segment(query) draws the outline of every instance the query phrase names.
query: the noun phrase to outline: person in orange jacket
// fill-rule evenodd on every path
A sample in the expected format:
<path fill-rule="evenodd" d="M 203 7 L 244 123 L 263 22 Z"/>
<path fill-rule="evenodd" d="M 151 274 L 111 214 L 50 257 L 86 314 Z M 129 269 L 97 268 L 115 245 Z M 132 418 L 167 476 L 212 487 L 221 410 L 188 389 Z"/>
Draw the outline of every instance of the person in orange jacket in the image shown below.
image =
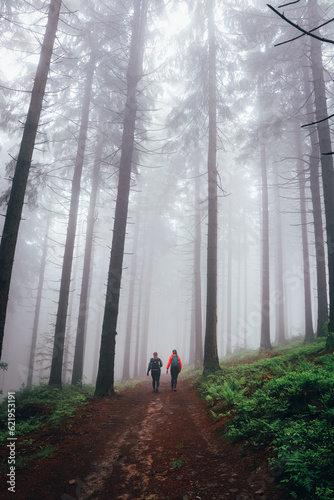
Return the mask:
<path fill-rule="evenodd" d="M 180 358 L 177 353 L 176 349 L 172 350 L 172 354 L 169 359 L 166 369 L 166 373 L 168 374 L 168 370 L 170 366 L 171 380 L 171 389 L 172 391 L 176 391 L 177 379 L 178 375 L 181 371 L 182 367 L 182 363 Z"/>

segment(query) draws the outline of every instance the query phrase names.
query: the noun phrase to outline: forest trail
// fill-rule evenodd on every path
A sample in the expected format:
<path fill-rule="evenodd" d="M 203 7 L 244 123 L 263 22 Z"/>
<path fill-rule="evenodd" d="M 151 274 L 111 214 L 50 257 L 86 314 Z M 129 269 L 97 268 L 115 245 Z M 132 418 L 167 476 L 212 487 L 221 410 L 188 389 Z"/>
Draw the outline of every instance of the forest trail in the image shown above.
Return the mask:
<path fill-rule="evenodd" d="M 79 407 L 74 418 L 67 420 L 60 428 L 50 427 L 17 441 L 17 454 L 30 454 L 29 445 L 34 439 L 42 449 L 48 444 L 54 446 L 54 454 L 48 458 L 32 459 L 26 467 L 16 471 L 16 494 L 8 492 L 2 474 L 0 499 L 13 498 L 17 500 L 34 500 L 38 499 L 59 500 L 89 499 L 96 500 L 219 500 L 271 500 L 287 498 L 274 489 L 274 481 L 267 468 L 264 456 L 241 456 L 237 449 L 225 443 L 216 430 L 217 425 L 189 382 L 179 377 L 177 393 L 170 390 L 170 377 L 162 374 L 159 393 L 152 393 L 151 378 L 131 389 L 127 389 L 112 397 L 94 400 L 86 406 Z"/>

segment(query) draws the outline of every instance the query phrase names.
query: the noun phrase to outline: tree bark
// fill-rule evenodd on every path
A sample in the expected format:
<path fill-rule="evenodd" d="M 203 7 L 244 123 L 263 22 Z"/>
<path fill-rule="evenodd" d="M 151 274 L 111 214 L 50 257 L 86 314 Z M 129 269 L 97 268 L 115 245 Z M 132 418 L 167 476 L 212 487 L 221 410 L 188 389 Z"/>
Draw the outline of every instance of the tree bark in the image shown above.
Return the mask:
<path fill-rule="evenodd" d="M 83 376 L 83 367 L 85 343 L 85 337 L 87 318 L 89 290 L 91 264 L 92 256 L 93 240 L 95 220 L 95 212 L 96 202 L 100 181 L 100 169 L 104 138 L 103 134 L 100 132 L 96 148 L 93 169 L 92 182 L 89 205 L 87 219 L 87 225 L 85 249 L 80 297 L 79 312 L 74 357 L 71 383 L 74 385 L 81 383 Z M 100 118 L 99 123 L 99 129 L 102 123 Z"/>
<path fill-rule="evenodd" d="M 243 210 L 243 224 L 244 246 L 244 307 L 243 342 L 243 349 L 246 350 L 248 343 L 248 257 L 247 259 L 248 251 L 248 245 L 247 222 L 247 217 L 246 219 L 247 212 L 245 207 Z"/>
<path fill-rule="evenodd" d="M 92 52 L 88 65 L 87 76 L 84 94 L 81 121 L 78 140 L 78 145 L 72 182 L 71 198 L 63 262 L 58 307 L 56 321 L 52 360 L 49 384 L 60 386 L 62 385 L 61 377 L 62 371 L 64 348 L 66 324 L 68 306 L 75 237 L 79 204 L 81 177 L 82 173 L 87 135 L 89 115 L 89 110 L 91 99 L 92 86 L 95 67 L 95 54 Z"/>
<path fill-rule="evenodd" d="M 46 264 L 47 252 L 48 246 L 47 242 L 49 230 L 50 220 L 48 216 L 46 224 L 45 237 L 41 262 L 39 269 L 39 276 L 37 294 L 33 326 L 32 339 L 30 348 L 29 361 L 27 383 L 27 387 L 29 388 L 32 386 L 34 367 L 35 356 L 37 340 L 38 332 L 38 327 L 41 307 L 43 287 Z"/>
<path fill-rule="evenodd" d="M 311 145 L 311 149 L 309 161 L 310 175 L 310 185 L 312 201 L 312 209 L 314 230 L 316 262 L 317 288 L 317 336 L 325 336 L 324 327 L 328 320 L 328 306 L 327 287 L 326 266 L 323 222 L 320 190 L 319 171 L 319 143 L 317 127 L 313 125 L 309 133 Z M 315 121 L 313 106 L 310 99 L 311 93 L 310 76 L 309 69 L 306 58 L 304 58 L 303 67 L 303 79 L 306 104 L 307 117 L 310 122 Z"/>
<path fill-rule="evenodd" d="M 261 329 L 260 350 L 271 350 L 270 331 L 270 280 L 269 257 L 269 214 L 268 191 L 267 170 L 266 147 L 262 142 L 261 147 L 261 167 L 262 189 L 262 291 L 261 314 Z"/>
<path fill-rule="evenodd" d="M 304 291 L 304 306 L 305 328 L 305 341 L 309 342 L 314 340 L 314 336 L 312 314 L 311 289 L 310 272 L 309 254 L 307 230 L 306 201 L 305 203 L 305 175 L 302 160 L 302 156 L 301 133 L 299 128 L 297 132 L 296 142 L 297 146 L 297 169 L 299 189 L 301 220 L 302 243 L 303 263 Z"/>
<path fill-rule="evenodd" d="M 138 245 L 140 222 L 141 200 L 141 196 L 139 193 L 139 196 L 136 213 L 137 213 L 137 217 L 135 223 L 136 224 L 135 229 L 133 247 L 133 254 L 131 268 L 131 275 L 129 287 L 129 295 L 127 309 L 126 336 L 125 334 L 125 345 L 123 361 L 123 369 L 122 380 L 126 381 L 130 379 L 130 364 L 131 346 L 133 322 L 134 304 L 135 291 L 136 287 L 138 252 Z"/>
<path fill-rule="evenodd" d="M 154 247 L 154 240 L 151 240 L 148 244 L 147 263 L 145 271 L 145 288 L 144 286 L 145 293 L 143 293 L 143 298 L 144 304 L 141 313 L 142 320 L 141 331 L 140 353 L 139 357 L 138 362 L 139 377 L 145 376 L 147 367 L 148 345 L 148 337 L 151 305 L 152 287 L 155 248 Z"/>
<path fill-rule="evenodd" d="M 137 314 L 136 323 L 136 342 L 135 347 L 134 368 L 133 377 L 134 379 L 138 378 L 139 374 L 139 354 L 140 350 L 141 330 L 141 314 L 142 310 L 143 290 L 145 263 L 145 256 L 143 256 L 143 259 L 139 281 L 138 300 Z"/>
<path fill-rule="evenodd" d="M 228 232 L 227 239 L 228 237 L 227 254 L 227 309 L 226 313 L 227 317 L 226 328 L 227 328 L 226 339 L 226 346 L 225 355 L 228 356 L 232 354 L 232 295 L 233 291 L 232 282 L 232 268 L 233 264 L 232 257 L 232 223 L 233 201 L 230 196 L 228 207 Z"/>
<path fill-rule="evenodd" d="M 275 182 L 276 186 L 275 197 L 275 203 L 277 216 L 276 217 L 277 238 L 276 245 L 277 250 L 276 269 L 276 294 L 275 298 L 276 304 L 276 325 L 275 340 L 278 345 L 282 345 L 286 342 L 285 327 L 285 318 L 284 295 L 283 272 L 283 261 L 282 220 L 280 200 L 280 195 L 278 175 L 277 168 L 275 171 Z"/>
<path fill-rule="evenodd" d="M 332 342 L 334 327 L 334 195 L 334 181 L 333 158 L 330 153 L 332 149 L 329 124 L 327 119 L 328 113 L 326 98 L 326 91 L 324 77 L 324 70 L 322 60 L 322 55 L 321 42 L 311 36 L 310 40 L 311 46 L 311 66 L 313 78 L 315 106 L 315 111 L 321 157 L 321 164 L 326 224 L 328 265 L 329 285 L 329 321 L 328 328 L 329 334 L 327 347 Z M 317 10 L 317 4 L 316 0 L 309 0 L 308 4 L 310 22 L 317 24 L 319 18 Z"/>
<path fill-rule="evenodd" d="M 137 85 L 142 75 L 142 62 L 144 46 L 144 36 L 147 13 L 147 0 L 136 0 L 134 4 L 133 27 L 127 75 L 127 97 L 124 118 L 119 178 L 110 261 L 107 284 L 107 290 L 101 341 L 99 367 L 95 391 L 95 396 L 106 396 L 114 392 L 114 365 L 116 334 L 123 261 L 129 197 L 132 159 L 134 143 L 134 137 L 137 107 L 137 97 L 136 93 Z"/>
<path fill-rule="evenodd" d="M 13 179 L 11 191 L 7 209 L 0 248 L 0 358 L 1 358 L 5 325 L 8 299 L 16 245 L 22 213 L 28 177 L 31 164 L 45 91 L 56 34 L 61 4 L 61 0 L 51 0 L 48 14 L 48 18 L 39 61 L 32 91 L 30 103 Z"/>
<path fill-rule="evenodd" d="M 219 363 L 217 345 L 217 216 L 217 193 L 216 140 L 216 48 L 215 32 L 214 11 L 214 0 L 207 0 L 208 31 L 209 49 L 209 134 L 208 157 L 208 227 L 207 250 L 207 298 L 206 323 L 204 353 L 204 373 L 219 370 Z"/>
<path fill-rule="evenodd" d="M 198 368 L 203 365 L 203 350 L 202 327 L 202 307 L 201 274 L 201 217 L 200 204 L 199 181 L 199 164 L 197 163 L 196 169 L 195 192 L 195 226 L 194 259 L 194 318 L 195 340 L 194 359 L 195 367 Z"/>

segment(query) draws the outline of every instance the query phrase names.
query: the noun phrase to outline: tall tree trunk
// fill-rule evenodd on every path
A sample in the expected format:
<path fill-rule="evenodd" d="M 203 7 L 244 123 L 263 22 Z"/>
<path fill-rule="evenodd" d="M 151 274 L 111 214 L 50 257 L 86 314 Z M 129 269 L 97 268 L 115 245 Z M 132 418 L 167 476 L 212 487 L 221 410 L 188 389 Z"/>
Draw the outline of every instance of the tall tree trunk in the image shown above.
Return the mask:
<path fill-rule="evenodd" d="M 43 288 L 47 254 L 48 245 L 47 240 L 49 231 L 50 219 L 48 216 L 46 224 L 45 235 L 41 264 L 39 270 L 39 277 L 35 310 L 34 315 L 32 338 L 29 357 L 29 362 L 27 384 L 28 388 L 32 386 L 35 356 L 37 340 L 38 330 L 38 326 L 39 322 Z"/>
<path fill-rule="evenodd" d="M 105 396 L 114 392 L 114 365 L 116 334 L 123 261 L 129 197 L 131 172 L 137 105 L 137 85 L 142 75 L 142 63 L 144 47 L 144 36 L 147 13 L 148 0 L 135 0 L 134 4 L 133 25 L 127 77 L 127 97 L 124 118 L 121 157 L 120 161 L 119 178 L 110 261 L 107 284 L 106 300 L 101 340 L 99 367 L 95 391 L 95 396 Z"/>
<path fill-rule="evenodd" d="M 92 182 L 89 205 L 87 219 L 87 224 L 84 259 L 80 297 L 79 312 L 76 337 L 75 349 L 72 376 L 72 386 L 81 382 L 83 375 L 83 366 L 85 342 L 85 335 L 87 319 L 89 289 L 93 242 L 95 219 L 95 212 L 96 202 L 100 181 L 100 169 L 104 138 L 103 134 L 100 132 L 96 147 L 93 169 Z M 99 129 L 102 124 L 101 118 L 99 121 Z"/>
<path fill-rule="evenodd" d="M 73 359 L 73 347 L 75 342 L 74 333 L 73 335 L 74 327 L 75 315 L 73 311 L 77 305 L 74 294 L 70 294 L 68 308 L 67 312 L 66 327 L 64 347 L 64 353 L 62 367 L 62 382 L 69 383 L 70 379 L 70 375 L 72 371 Z M 71 283 L 77 283 L 77 279 L 79 268 L 79 256 L 82 250 L 81 243 L 81 233 L 75 247 L 76 253 L 73 260 L 73 266 L 71 276 Z"/>
<path fill-rule="evenodd" d="M 244 322 L 243 329 L 243 349 L 245 350 L 247 349 L 248 341 L 247 336 L 248 338 L 248 264 L 247 253 L 248 249 L 247 232 L 247 220 L 246 216 L 247 212 L 245 208 L 243 210 L 243 224 L 244 246 L 244 319 L 243 324 Z"/>
<path fill-rule="evenodd" d="M 140 352 L 138 370 L 139 368 L 139 377 L 145 375 L 147 367 L 148 343 L 149 321 L 151 316 L 150 312 L 151 308 L 152 282 L 153 275 L 154 255 L 155 250 L 154 245 L 154 240 L 150 240 L 152 241 L 148 241 L 148 248 L 149 248 L 146 261 L 148 265 L 146 266 L 145 275 L 146 278 L 145 283 L 145 294 L 143 294 L 144 304 L 142 312 L 141 311 L 142 318 Z"/>
<path fill-rule="evenodd" d="M 282 345 L 286 342 L 285 329 L 285 319 L 284 296 L 283 271 L 283 249 L 282 220 L 280 198 L 280 192 L 277 168 L 275 171 L 275 182 L 276 186 L 275 195 L 276 219 L 276 229 L 277 227 L 276 236 L 277 239 L 276 244 L 277 251 L 276 268 L 276 294 L 275 298 L 276 304 L 276 325 L 275 340 L 278 345 Z"/>
<path fill-rule="evenodd" d="M 81 121 L 78 140 L 78 145 L 72 182 L 71 196 L 69 216 L 63 261 L 62 271 L 55 331 L 52 362 L 49 383 L 51 385 L 61 386 L 61 380 L 67 315 L 73 256 L 75 238 L 79 203 L 81 178 L 83 166 L 87 134 L 92 87 L 95 65 L 95 54 L 92 52 L 88 65 L 86 82 L 84 94 Z"/>
<path fill-rule="evenodd" d="M 319 174 L 319 142 L 317 128 L 314 124 L 309 133 L 311 145 L 311 150 L 309 159 L 310 177 L 310 185 L 312 201 L 312 208 L 314 231 L 316 263 L 317 287 L 317 336 L 324 336 L 324 326 L 328 319 L 328 306 L 327 287 L 326 266 L 323 222 L 320 189 Z M 306 57 L 305 56 L 303 66 L 303 77 L 304 89 L 307 115 L 309 123 L 315 121 L 313 106 L 310 98 L 311 94 L 310 75 Z"/>
<path fill-rule="evenodd" d="M 304 293 L 304 305 L 305 327 L 305 341 L 308 342 L 314 340 L 314 336 L 312 314 L 311 287 L 310 274 L 309 251 L 307 231 L 307 220 L 305 194 L 305 178 L 304 167 L 302 159 L 301 133 L 299 128 L 297 132 L 296 142 L 297 146 L 297 169 L 299 190 L 301 217 L 302 244 L 303 260 Z"/>
<path fill-rule="evenodd" d="M 134 366 L 134 370 L 133 377 L 134 379 L 138 378 L 139 374 L 139 354 L 140 350 L 141 328 L 141 321 L 142 303 L 143 295 L 144 273 L 145 266 L 144 263 L 145 259 L 143 255 L 143 260 L 139 282 L 138 299 L 137 315 L 136 322 L 136 340 L 135 349 Z"/>
<path fill-rule="evenodd" d="M 219 368 L 219 363 L 217 345 L 217 220 L 218 216 L 217 211 L 217 193 L 216 140 L 216 47 L 215 31 L 214 10 L 215 0 L 207 0 L 208 31 L 209 49 L 209 134 L 208 157 L 208 223 L 207 256 L 207 289 L 206 322 L 204 353 L 204 373 L 215 371 Z"/>
<path fill-rule="evenodd" d="M 123 369 L 122 380 L 125 381 L 130 379 L 130 360 L 131 350 L 132 330 L 133 324 L 134 302 L 135 293 L 137 277 L 138 245 L 140 222 L 141 200 L 141 196 L 139 193 L 137 208 L 136 212 L 137 214 L 133 246 L 133 253 L 131 269 L 131 276 L 129 286 L 129 294 L 127 310 L 127 317 L 126 328 L 125 345 L 123 361 Z"/>
<path fill-rule="evenodd" d="M 228 229 L 227 266 L 227 310 L 226 314 L 227 318 L 226 329 L 227 327 L 226 342 L 226 349 L 225 353 L 227 357 L 232 354 L 232 287 L 232 268 L 233 264 L 232 259 L 232 221 L 233 205 L 233 201 L 231 196 L 229 200 L 228 211 Z"/>
<path fill-rule="evenodd" d="M 327 240 L 328 269 L 329 279 L 329 323 L 328 328 L 330 335 L 328 336 L 327 347 L 334 345 L 334 306 L 334 195 L 334 180 L 333 159 L 330 153 L 332 149 L 329 124 L 327 119 L 328 115 L 326 96 L 326 91 L 324 77 L 324 70 L 322 60 L 322 50 L 320 41 L 310 36 L 311 50 L 311 65 L 313 78 L 315 105 L 315 112 L 317 123 L 318 136 L 319 140 L 324 199 Z M 308 4 L 309 8 L 309 15 L 310 23 L 318 25 L 317 0 L 309 0 Z M 317 29 L 314 33 L 318 33 Z"/>
<path fill-rule="evenodd" d="M 260 149 L 261 155 L 261 168 L 262 190 L 262 291 L 261 314 L 261 329 L 260 350 L 271 350 L 270 331 L 270 281 L 269 258 L 269 213 L 268 192 L 267 169 L 266 148 L 265 144 L 261 143 Z"/>
<path fill-rule="evenodd" d="M 98 315 L 98 317 L 96 322 L 97 328 L 96 326 L 96 336 L 94 342 L 93 366 L 92 369 L 92 382 L 90 383 L 94 384 L 96 380 L 98 371 L 99 354 L 100 342 L 100 336 L 97 332 L 100 332 L 102 328 L 103 316 L 103 311 L 102 308 Z"/>
<path fill-rule="evenodd" d="M 6 312 L 15 252 L 25 195 L 27 182 L 35 144 L 36 136 L 40 118 L 45 91 L 58 23 L 61 4 L 61 0 L 51 0 L 48 14 L 48 18 L 39 61 L 32 91 L 30 103 L 14 175 L 5 220 L 0 248 L 0 358 L 1 358 L 6 317 Z"/>
<path fill-rule="evenodd" d="M 236 296 L 238 297 L 237 302 L 235 305 L 236 313 L 236 320 L 235 343 L 235 350 L 239 352 L 241 345 L 240 346 L 241 336 L 242 320 L 241 315 L 241 282 L 242 266 L 238 264 L 236 272 Z M 236 261 L 239 263 L 241 262 L 241 246 L 242 244 L 240 227 L 236 227 L 237 239 Z"/>
<path fill-rule="evenodd" d="M 195 366 L 195 343 L 196 339 L 195 334 L 195 277 L 193 274 L 192 286 L 191 307 L 190 328 L 189 354 L 189 364 Z"/>
<path fill-rule="evenodd" d="M 203 350 L 202 327 L 202 313 L 201 268 L 201 222 L 200 199 L 200 191 L 199 164 L 198 162 L 196 167 L 195 192 L 195 220 L 194 265 L 194 318 L 195 340 L 194 358 L 195 367 L 198 368 L 203 365 Z"/>

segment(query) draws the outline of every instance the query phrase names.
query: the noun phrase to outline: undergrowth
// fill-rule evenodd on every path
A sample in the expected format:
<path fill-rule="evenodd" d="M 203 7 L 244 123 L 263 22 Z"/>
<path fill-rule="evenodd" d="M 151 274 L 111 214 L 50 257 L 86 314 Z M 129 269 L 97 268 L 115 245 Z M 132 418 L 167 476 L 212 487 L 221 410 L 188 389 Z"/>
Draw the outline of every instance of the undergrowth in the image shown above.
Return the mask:
<path fill-rule="evenodd" d="M 54 425 L 58 425 L 66 419 L 73 416 L 76 408 L 81 405 L 87 403 L 93 396 L 93 388 L 89 386 L 64 386 L 62 389 L 44 384 L 29 389 L 24 387 L 15 393 L 15 436 L 19 437 L 33 431 L 39 430 L 43 426 L 50 424 Z M 0 444 L 4 442 L 8 436 L 7 422 L 8 406 L 7 398 L 0 404 Z"/>
<path fill-rule="evenodd" d="M 254 353 L 249 353 L 249 363 L 245 354 L 222 362 L 220 372 L 201 379 L 200 389 L 210 406 L 213 417 L 218 420 L 225 418 L 221 428 L 228 439 L 247 448 L 268 450 L 270 470 L 280 483 L 285 486 L 292 498 L 328 500 L 334 498 L 334 355 L 324 351 L 325 341 L 320 339 L 310 344 L 297 343 L 277 349 L 255 361 Z"/>

